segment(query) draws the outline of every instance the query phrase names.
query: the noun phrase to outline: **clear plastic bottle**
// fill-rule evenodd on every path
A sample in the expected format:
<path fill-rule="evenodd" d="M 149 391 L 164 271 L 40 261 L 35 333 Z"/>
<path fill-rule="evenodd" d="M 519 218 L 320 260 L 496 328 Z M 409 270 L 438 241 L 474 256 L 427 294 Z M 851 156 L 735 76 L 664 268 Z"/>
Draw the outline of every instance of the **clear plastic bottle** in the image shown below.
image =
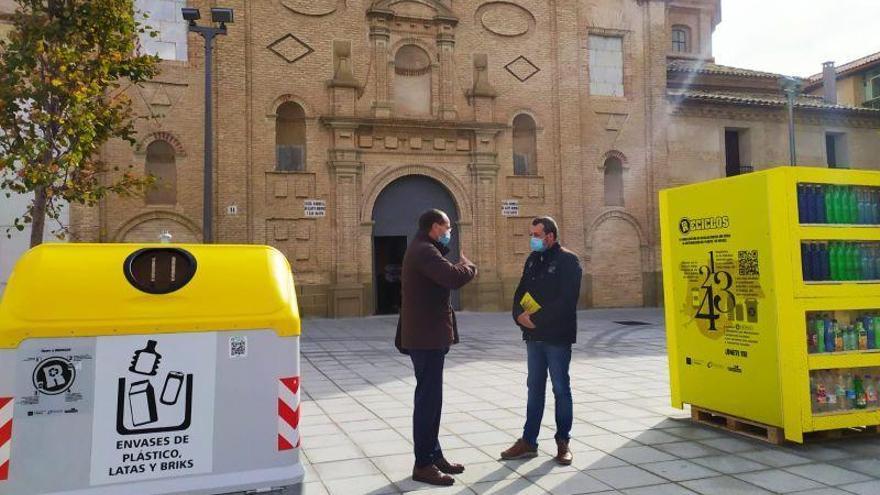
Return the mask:
<path fill-rule="evenodd" d="M 880 405 L 880 401 L 878 401 L 878 392 L 876 387 L 874 378 L 870 375 L 865 375 L 863 381 L 865 389 L 866 399 L 868 408 L 876 408 Z"/>
<path fill-rule="evenodd" d="M 855 408 L 857 395 L 856 396 L 855 382 L 852 373 L 848 370 L 844 376 L 845 387 L 846 391 L 846 405 L 845 409 L 849 410 Z"/>
<path fill-rule="evenodd" d="M 846 383 L 844 375 L 839 371 L 837 373 L 835 387 L 835 394 L 837 398 L 837 410 L 843 410 L 847 409 L 847 394 Z"/>
<path fill-rule="evenodd" d="M 835 351 L 840 352 L 845 351 L 845 348 L 843 336 L 843 332 L 837 320 L 835 319 L 832 324 L 832 327 L 834 335 L 834 345 Z"/>
<path fill-rule="evenodd" d="M 853 378 L 853 386 L 855 395 L 854 404 L 854 409 L 866 409 L 867 405 L 867 399 L 866 392 L 864 387 L 864 383 L 861 376 L 857 375 Z"/>
<path fill-rule="evenodd" d="M 862 321 L 856 322 L 856 329 L 858 341 L 858 349 L 863 351 L 868 349 L 868 336 Z"/>

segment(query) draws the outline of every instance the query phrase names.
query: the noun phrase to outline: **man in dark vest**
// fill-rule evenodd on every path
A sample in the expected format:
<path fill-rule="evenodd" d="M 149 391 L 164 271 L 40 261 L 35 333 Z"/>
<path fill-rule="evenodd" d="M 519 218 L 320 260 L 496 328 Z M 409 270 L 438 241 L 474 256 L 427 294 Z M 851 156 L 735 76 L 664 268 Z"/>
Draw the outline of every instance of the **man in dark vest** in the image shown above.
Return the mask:
<path fill-rule="evenodd" d="M 414 480 L 435 485 L 448 486 L 454 484 L 454 478 L 448 475 L 463 473 L 464 466 L 447 461 L 443 455 L 438 439 L 442 405 L 443 371 L 445 356 L 451 345 L 459 342 L 455 318 L 450 299 L 450 292 L 464 286 L 476 276 L 477 267 L 462 255 L 460 263 L 454 264 L 447 259 L 452 230 L 448 216 L 442 211 L 434 209 L 422 214 L 419 220 L 419 232 L 407 249 L 404 259 L 402 277 L 402 305 L 396 346 L 411 357 L 417 383 L 414 396 L 413 428 L 415 463 L 412 476 Z"/>
<path fill-rule="evenodd" d="M 573 406 L 569 373 L 572 349 L 577 333 L 577 304 L 579 297 L 582 272 L 578 256 L 559 245 L 557 224 L 551 217 L 538 217 L 533 220 L 530 230 L 530 247 L 532 252 L 526 261 L 521 280 L 515 293 L 513 304 L 513 319 L 520 328 L 527 347 L 527 383 L 528 393 L 526 418 L 523 435 L 512 447 L 501 454 L 503 459 L 519 459 L 537 456 L 537 442 L 545 404 L 545 396 L 548 371 L 551 378 L 555 404 L 557 463 L 569 466 L 573 460 L 569 445 L 573 416 Z"/>

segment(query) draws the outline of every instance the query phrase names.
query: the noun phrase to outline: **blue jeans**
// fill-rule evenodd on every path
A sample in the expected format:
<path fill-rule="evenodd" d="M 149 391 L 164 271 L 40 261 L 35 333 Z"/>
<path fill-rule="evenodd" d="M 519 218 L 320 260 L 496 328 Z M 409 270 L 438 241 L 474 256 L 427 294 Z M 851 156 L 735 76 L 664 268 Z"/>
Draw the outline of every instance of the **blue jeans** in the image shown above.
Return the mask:
<path fill-rule="evenodd" d="M 571 344 L 553 344 L 535 341 L 527 341 L 528 375 L 527 381 L 528 391 L 527 412 L 523 435 L 523 439 L 532 446 L 536 446 L 545 405 L 547 375 L 549 370 L 555 401 L 555 415 L 557 431 L 555 436 L 557 440 L 569 441 L 573 420 L 573 404 L 570 384 L 569 369 L 571 358 Z"/>

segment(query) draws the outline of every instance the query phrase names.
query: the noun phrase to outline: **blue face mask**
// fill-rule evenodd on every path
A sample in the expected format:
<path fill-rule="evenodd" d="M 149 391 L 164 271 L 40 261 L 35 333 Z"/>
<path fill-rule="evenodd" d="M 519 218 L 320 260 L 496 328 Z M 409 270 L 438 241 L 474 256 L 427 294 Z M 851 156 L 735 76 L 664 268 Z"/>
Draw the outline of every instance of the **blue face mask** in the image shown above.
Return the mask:
<path fill-rule="evenodd" d="M 542 252 L 546 250 L 543 240 L 538 238 L 532 237 L 530 240 L 530 247 L 533 252 Z"/>
<path fill-rule="evenodd" d="M 448 246 L 451 241 L 451 233 L 449 230 L 438 238 L 438 242 L 445 247 Z"/>

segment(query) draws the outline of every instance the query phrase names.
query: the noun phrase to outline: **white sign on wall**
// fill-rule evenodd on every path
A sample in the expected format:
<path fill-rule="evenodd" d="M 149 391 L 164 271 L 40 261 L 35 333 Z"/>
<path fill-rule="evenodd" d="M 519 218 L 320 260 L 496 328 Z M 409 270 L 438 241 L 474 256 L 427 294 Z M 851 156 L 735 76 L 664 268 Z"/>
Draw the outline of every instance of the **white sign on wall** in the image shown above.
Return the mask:
<path fill-rule="evenodd" d="M 307 218 L 320 218 L 325 216 L 326 212 L 326 202 L 323 200 L 304 200 L 304 213 Z"/>
<path fill-rule="evenodd" d="M 504 200 L 502 203 L 502 215 L 506 217 L 515 217 L 519 215 L 519 204 L 518 200 Z"/>
<path fill-rule="evenodd" d="M 92 485 L 139 481 L 212 472 L 213 452 L 215 379 L 217 347 L 217 333 L 103 337 L 97 339 L 95 358 L 95 397 L 90 480 Z"/>

